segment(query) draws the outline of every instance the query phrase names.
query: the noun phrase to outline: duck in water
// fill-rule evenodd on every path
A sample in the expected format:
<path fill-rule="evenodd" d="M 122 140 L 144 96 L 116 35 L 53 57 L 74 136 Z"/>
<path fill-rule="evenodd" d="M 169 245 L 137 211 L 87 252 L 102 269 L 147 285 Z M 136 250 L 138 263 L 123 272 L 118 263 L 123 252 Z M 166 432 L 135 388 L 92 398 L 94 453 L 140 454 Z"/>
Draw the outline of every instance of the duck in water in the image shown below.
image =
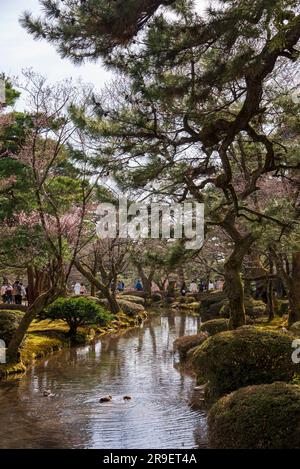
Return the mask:
<path fill-rule="evenodd" d="M 126 396 L 123 397 L 124 402 L 125 401 L 128 401 L 132 399 L 131 396 L 126 395 Z"/>
<path fill-rule="evenodd" d="M 43 392 L 43 396 L 46 397 L 53 397 L 56 395 L 52 393 L 51 390 L 44 390 Z"/>
<path fill-rule="evenodd" d="M 105 396 L 100 398 L 99 401 L 101 403 L 110 402 L 112 400 L 112 396 L 110 394 L 109 396 Z"/>

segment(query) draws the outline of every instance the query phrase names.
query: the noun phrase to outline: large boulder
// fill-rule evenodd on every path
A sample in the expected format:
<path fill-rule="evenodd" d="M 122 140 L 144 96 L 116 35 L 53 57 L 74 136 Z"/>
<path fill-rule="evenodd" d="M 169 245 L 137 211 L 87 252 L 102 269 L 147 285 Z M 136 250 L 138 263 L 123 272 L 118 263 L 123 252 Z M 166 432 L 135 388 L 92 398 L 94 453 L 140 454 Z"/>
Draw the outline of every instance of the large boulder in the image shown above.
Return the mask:
<path fill-rule="evenodd" d="M 215 319 L 207 321 L 201 324 L 200 329 L 200 331 L 206 332 L 210 335 L 214 335 L 220 332 L 226 331 L 229 330 L 229 319 L 223 318 L 218 318 L 220 319 Z"/>
<path fill-rule="evenodd" d="M 139 296 L 123 294 L 123 295 L 118 296 L 117 301 L 122 300 L 130 301 L 131 302 L 144 306 L 145 304 L 145 300 L 143 297 L 139 297 Z"/>
<path fill-rule="evenodd" d="M 133 302 L 125 300 L 126 299 L 118 299 L 118 303 L 122 311 L 129 316 L 133 317 L 138 315 L 139 314 L 144 312 L 144 308 L 143 306 Z"/>
<path fill-rule="evenodd" d="M 220 333 L 210 337 L 200 346 L 196 348 L 193 354 L 193 364 L 199 374 L 208 380 L 211 397 L 218 397 L 241 387 L 254 384 L 263 384 L 275 381 L 290 381 L 293 377 L 294 373 L 299 371 L 299 365 L 294 364 L 291 359 L 291 336 L 278 332 L 260 330 L 250 326 L 244 326 L 236 330 Z"/>
<path fill-rule="evenodd" d="M 174 351 L 178 351 L 181 360 L 185 360 L 189 351 L 190 350 L 195 347 L 200 345 L 201 344 L 207 339 L 208 335 L 204 332 L 200 332 L 199 334 L 192 335 L 179 337 L 174 341 L 173 346 Z"/>
<path fill-rule="evenodd" d="M 300 449 L 300 386 L 292 385 L 280 382 L 275 383 L 242 388 L 222 398 L 213 405 L 208 416 L 209 444 L 211 448 L 222 449 Z"/>
<path fill-rule="evenodd" d="M 21 320 L 24 314 L 23 312 L 15 310 L 6 310 L 0 309 L 0 339 L 5 341 L 4 342 L 8 345 L 18 327 L 19 327 Z"/>

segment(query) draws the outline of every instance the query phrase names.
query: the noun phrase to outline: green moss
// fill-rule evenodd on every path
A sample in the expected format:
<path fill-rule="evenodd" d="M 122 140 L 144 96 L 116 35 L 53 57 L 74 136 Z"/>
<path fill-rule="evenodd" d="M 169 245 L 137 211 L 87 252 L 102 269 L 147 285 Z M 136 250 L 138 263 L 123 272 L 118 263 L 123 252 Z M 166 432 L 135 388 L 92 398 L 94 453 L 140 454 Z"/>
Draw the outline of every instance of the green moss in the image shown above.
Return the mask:
<path fill-rule="evenodd" d="M 226 331 L 229 330 L 229 320 L 224 318 L 218 318 L 220 319 L 215 319 L 208 321 L 205 322 L 201 324 L 200 329 L 201 331 L 206 332 L 210 335 L 214 335 L 220 332 Z"/>
<path fill-rule="evenodd" d="M 122 299 L 118 299 L 118 302 L 121 309 L 123 313 L 127 314 L 129 316 L 136 316 L 144 311 L 144 307 L 143 306 L 136 303 L 134 303 L 131 301 L 124 300 Z"/>
<path fill-rule="evenodd" d="M 300 321 L 298 321 L 291 325 L 290 330 L 292 333 L 298 336 L 300 336 Z"/>
<path fill-rule="evenodd" d="M 4 340 L 7 345 L 10 341 L 15 332 L 19 325 L 24 314 L 23 312 L 15 310 L 7 310 L 1 309 L 0 312 L 0 339 Z"/>
<path fill-rule="evenodd" d="M 219 397 L 240 387 L 255 384 L 270 383 L 274 381 L 290 381 L 293 377 L 294 373 L 299 372 L 299 365 L 294 364 L 291 359 L 291 347 L 292 339 L 288 334 L 272 331 L 259 330 L 250 326 L 245 326 L 234 331 L 222 332 L 210 337 L 200 346 L 196 348 L 193 357 L 193 362 L 197 372 L 208 380 L 211 397 Z"/>
<path fill-rule="evenodd" d="M 183 360 L 187 358 L 187 354 L 189 350 L 201 344 L 206 340 L 208 336 L 206 333 L 202 332 L 201 333 L 194 335 L 187 336 L 183 336 L 178 338 L 174 341 L 173 346 L 174 351 L 178 351 L 179 353 L 180 359 Z"/>
<path fill-rule="evenodd" d="M 253 319 L 260 318 L 266 315 L 266 305 L 263 301 L 254 299 L 246 296 L 245 301 L 245 308 L 246 314 L 249 318 Z M 223 303 L 221 309 L 220 307 L 219 316 L 227 318 L 231 317 L 230 316 L 230 312 L 229 301 L 226 299 Z"/>
<path fill-rule="evenodd" d="M 292 385 L 280 382 L 271 384 L 245 387 L 234 392 L 224 397 L 215 403 L 208 414 L 209 443 L 211 448 L 222 449 L 300 449 L 300 386 Z"/>
<path fill-rule="evenodd" d="M 221 309 L 226 299 L 225 292 L 210 292 L 201 295 L 201 300 L 199 310 L 202 320 L 205 321 L 218 318 Z"/>
<path fill-rule="evenodd" d="M 14 364 L 0 365 L 0 379 L 6 376 L 25 372 L 27 367 L 34 362 L 35 359 L 42 358 L 54 352 L 66 347 L 73 345 L 80 345 L 88 343 L 94 339 L 96 334 L 98 336 L 111 333 L 112 334 L 123 332 L 131 327 L 135 327 L 148 317 L 146 311 L 143 310 L 134 317 L 130 317 L 123 313 L 119 313 L 116 320 L 110 321 L 106 326 L 102 327 L 96 324 L 85 327 L 79 327 L 75 338 L 71 341 L 67 336 L 69 328 L 65 322 L 60 320 L 54 321 L 45 320 L 43 321 L 34 321 L 31 325 L 20 351 L 21 355 L 21 362 Z"/>
<path fill-rule="evenodd" d="M 126 294 L 118 296 L 117 301 L 119 301 L 119 299 L 128 301 L 144 306 L 145 304 L 145 299 L 142 297 L 140 297 L 132 295 L 124 295 Z"/>

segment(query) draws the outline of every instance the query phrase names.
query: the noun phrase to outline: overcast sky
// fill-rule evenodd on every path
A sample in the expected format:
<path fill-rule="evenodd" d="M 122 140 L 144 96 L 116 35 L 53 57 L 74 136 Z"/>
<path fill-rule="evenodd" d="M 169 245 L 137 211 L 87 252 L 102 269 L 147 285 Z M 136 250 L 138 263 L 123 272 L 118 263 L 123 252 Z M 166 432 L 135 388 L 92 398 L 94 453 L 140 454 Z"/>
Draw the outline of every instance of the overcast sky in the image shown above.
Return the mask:
<path fill-rule="evenodd" d="M 21 14 L 25 9 L 33 12 L 35 16 L 39 16 L 40 10 L 38 0 L 0 0 L 0 56 L 1 60 L 0 71 L 9 76 L 16 76 L 20 74 L 22 69 L 31 67 L 36 71 L 49 78 L 49 80 L 54 82 L 67 77 L 81 78 L 86 82 L 92 83 L 98 88 L 102 87 L 105 82 L 108 81 L 111 75 L 102 67 L 100 61 L 79 66 L 75 66 L 67 59 L 61 59 L 56 51 L 54 46 L 49 44 L 45 41 L 35 41 L 20 25 L 18 20 Z"/>
<path fill-rule="evenodd" d="M 75 80 L 80 78 L 85 82 L 94 84 L 97 89 L 100 89 L 104 84 L 110 80 L 112 75 L 102 67 L 100 59 L 97 63 L 88 63 L 83 65 L 77 66 L 67 59 L 61 59 L 56 51 L 54 46 L 44 41 L 36 41 L 20 26 L 19 21 L 20 16 L 25 9 L 30 11 L 37 17 L 41 12 L 38 0 L 0 0 L 0 56 L 1 60 L 0 69 L 0 73 L 4 71 L 7 76 L 19 76 L 23 68 L 30 68 L 46 77 L 52 82 L 58 81 L 64 78 L 73 77 Z M 207 0 L 196 0 L 197 7 L 203 7 L 207 2 Z M 22 107 L 22 100 L 18 100 L 18 107 Z"/>

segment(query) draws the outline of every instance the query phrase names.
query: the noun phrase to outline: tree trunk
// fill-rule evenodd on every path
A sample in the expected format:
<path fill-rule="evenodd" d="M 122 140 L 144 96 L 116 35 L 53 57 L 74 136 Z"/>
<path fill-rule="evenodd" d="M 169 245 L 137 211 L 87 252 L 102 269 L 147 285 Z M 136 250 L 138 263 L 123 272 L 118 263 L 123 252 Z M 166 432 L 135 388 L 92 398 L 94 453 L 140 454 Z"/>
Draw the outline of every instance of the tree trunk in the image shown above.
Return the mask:
<path fill-rule="evenodd" d="M 274 293 L 272 277 L 271 280 L 269 277 L 267 285 L 267 301 L 268 315 L 268 319 L 269 321 L 273 320 L 275 316 L 274 311 Z"/>
<path fill-rule="evenodd" d="M 79 272 L 88 280 L 98 288 L 106 299 L 107 299 L 109 306 L 110 309 L 113 314 L 116 314 L 121 311 L 118 303 L 115 297 L 110 291 L 110 286 L 107 286 L 103 284 L 88 270 L 82 265 L 78 259 L 75 259 L 74 264 Z"/>
<path fill-rule="evenodd" d="M 153 268 L 151 268 L 148 278 L 146 275 L 141 265 L 137 264 L 136 266 L 138 271 L 138 275 L 139 275 L 142 281 L 143 287 L 145 293 L 145 297 L 148 298 L 150 298 L 152 293 L 152 282 L 155 271 L 155 269 Z"/>
<path fill-rule="evenodd" d="M 61 293 L 61 291 L 54 287 L 46 292 L 40 295 L 28 309 L 21 321 L 20 325 L 17 330 L 13 337 L 8 346 L 7 353 L 9 363 L 14 363 L 19 362 L 20 358 L 20 354 L 19 349 L 23 342 L 24 338 L 31 323 L 35 318 L 41 311 L 55 300 Z"/>
<path fill-rule="evenodd" d="M 182 266 L 181 266 L 177 268 L 178 284 L 179 285 L 177 285 L 179 289 L 181 289 L 185 281 L 185 279 L 184 270 Z"/>
<path fill-rule="evenodd" d="M 244 299 L 244 288 L 241 274 L 242 264 L 245 256 L 249 250 L 250 246 L 254 242 L 254 238 L 250 234 L 235 243 L 234 249 L 224 266 L 225 290 L 229 299 L 230 313 L 230 324 L 233 329 L 245 325 L 246 319 Z"/>
<path fill-rule="evenodd" d="M 292 270 L 290 286 L 289 295 L 289 316 L 288 321 L 289 327 L 295 322 L 300 321 L 300 251 L 298 251 L 293 253 L 292 260 Z"/>
<path fill-rule="evenodd" d="M 27 270 L 28 288 L 27 292 L 28 292 L 27 296 L 29 307 L 34 301 L 34 274 L 33 267 L 28 265 Z"/>
<path fill-rule="evenodd" d="M 110 310 L 113 314 L 116 314 L 120 312 L 120 307 L 118 303 L 115 295 L 111 294 L 110 293 L 108 289 L 107 296 L 108 297 L 106 297 L 108 301 Z"/>

